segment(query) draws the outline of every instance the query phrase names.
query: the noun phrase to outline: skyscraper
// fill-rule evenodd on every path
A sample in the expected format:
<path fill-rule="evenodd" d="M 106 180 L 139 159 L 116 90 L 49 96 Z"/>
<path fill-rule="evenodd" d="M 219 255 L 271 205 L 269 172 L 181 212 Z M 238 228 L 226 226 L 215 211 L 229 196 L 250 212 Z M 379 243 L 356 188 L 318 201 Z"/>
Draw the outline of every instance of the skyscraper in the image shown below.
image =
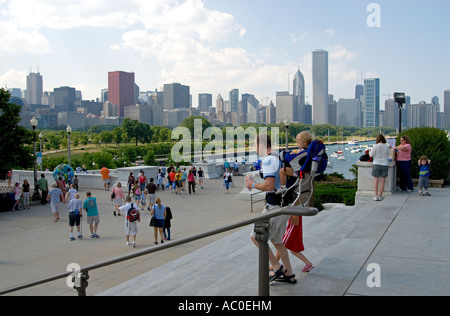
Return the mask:
<path fill-rule="evenodd" d="M 305 121 L 305 82 L 304 77 L 299 68 L 298 70 L 294 77 L 293 86 L 293 94 L 296 98 L 295 100 L 296 104 L 295 105 L 297 109 L 297 117 L 293 118 L 293 120 L 300 123 L 304 123 Z"/>
<path fill-rule="evenodd" d="M 164 84 L 164 110 L 170 110 L 178 108 L 190 108 L 190 87 L 182 85 L 179 83 L 174 83 L 170 84 Z"/>
<path fill-rule="evenodd" d="M 199 99 L 199 103 L 198 107 L 199 111 L 204 112 L 209 112 L 209 110 L 212 106 L 212 94 L 202 93 L 198 95 Z"/>
<path fill-rule="evenodd" d="M 39 72 L 39 71 L 36 73 L 30 73 L 27 77 L 27 82 L 26 101 L 30 104 L 42 104 L 43 86 L 43 79 Z"/>
<path fill-rule="evenodd" d="M 450 126 L 450 90 L 445 90 L 444 93 L 444 127 L 446 127 Z"/>
<path fill-rule="evenodd" d="M 363 128 L 370 127 L 376 127 L 380 126 L 379 123 L 380 99 L 380 78 L 374 78 L 370 79 L 364 79 L 364 88 L 363 123 Z"/>
<path fill-rule="evenodd" d="M 239 110 L 239 89 L 234 89 L 229 92 L 229 98 L 230 102 L 231 112 L 236 112 L 236 114 Z"/>
<path fill-rule="evenodd" d="M 135 74 L 121 71 L 108 72 L 108 101 L 118 107 L 119 117 L 124 117 L 124 107 L 127 106 L 134 105 L 135 101 Z"/>
<path fill-rule="evenodd" d="M 328 52 L 324 50 L 317 50 L 313 52 L 313 68 L 312 66 L 313 74 L 313 124 L 328 124 Z"/>

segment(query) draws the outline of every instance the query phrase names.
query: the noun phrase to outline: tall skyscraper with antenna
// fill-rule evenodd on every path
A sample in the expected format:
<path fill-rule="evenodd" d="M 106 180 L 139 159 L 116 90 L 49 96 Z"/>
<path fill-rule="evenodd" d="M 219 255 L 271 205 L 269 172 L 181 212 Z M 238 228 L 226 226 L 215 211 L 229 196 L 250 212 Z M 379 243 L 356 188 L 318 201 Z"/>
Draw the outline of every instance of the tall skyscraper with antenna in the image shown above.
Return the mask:
<path fill-rule="evenodd" d="M 37 73 L 33 73 L 30 68 L 30 72 L 27 78 L 27 89 L 25 98 L 28 104 L 42 104 L 43 86 L 43 78 L 39 72 L 39 68 Z"/>

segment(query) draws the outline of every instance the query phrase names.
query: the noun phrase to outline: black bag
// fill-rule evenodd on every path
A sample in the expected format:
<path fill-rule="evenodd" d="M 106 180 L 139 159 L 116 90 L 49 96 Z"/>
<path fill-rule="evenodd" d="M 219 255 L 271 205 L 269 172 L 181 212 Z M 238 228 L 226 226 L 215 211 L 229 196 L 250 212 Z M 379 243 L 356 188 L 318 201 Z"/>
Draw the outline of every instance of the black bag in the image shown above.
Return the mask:
<path fill-rule="evenodd" d="M 150 223 L 150 225 L 148 226 L 152 227 L 156 227 L 156 217 L 154 216 L 152 216 Z"/>

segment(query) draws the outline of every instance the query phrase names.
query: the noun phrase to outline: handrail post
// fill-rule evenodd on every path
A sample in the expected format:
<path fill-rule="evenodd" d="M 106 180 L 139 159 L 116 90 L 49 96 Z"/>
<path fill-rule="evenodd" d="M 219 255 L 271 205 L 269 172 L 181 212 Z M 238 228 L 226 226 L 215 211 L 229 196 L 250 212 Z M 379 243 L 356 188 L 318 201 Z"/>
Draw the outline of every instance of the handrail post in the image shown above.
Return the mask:
<path fill-rule="evenodd" d="M 74 287 L 75 291 L 76 289 L 78 293 L 78 296 L 82 297 L 86 297 L 87 296 L 86 289 L 89 283 L 88 284 L 89 276 L 88 271 L 83 271 L 80 276 L 78 282 L 79 280 L 79 285 L 76 279 L 78 277 L 74 277 L 74 279 L 73 281 L 75 282 Z"/>
<path fill-rule="evenodd" d="M 255 238 L 259 245 L 259 256 L 258 289 L 258 295 L 261 296 L 266 297 L 270 296 L 269 277 L 269 243 L 268 245 L 269 238 L 269 234 L 268 229 L 270 224 L 270 220 L 266 220 L 266 221 L 255 223 L 255 229 L 254 227 L 255 234 Z"/>

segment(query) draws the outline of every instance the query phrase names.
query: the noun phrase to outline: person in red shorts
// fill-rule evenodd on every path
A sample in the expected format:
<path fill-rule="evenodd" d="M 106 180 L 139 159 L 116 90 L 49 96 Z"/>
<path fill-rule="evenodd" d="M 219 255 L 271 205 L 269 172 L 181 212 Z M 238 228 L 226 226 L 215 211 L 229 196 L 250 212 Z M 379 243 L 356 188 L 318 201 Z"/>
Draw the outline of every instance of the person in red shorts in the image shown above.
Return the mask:
<path fill-rule="evenodd" d="M 283 243 L 287 249 L 291 251 L 291 253 L 305 263 L 305 267 L 302 270 L 302 272 L 308 272 L 315 268 L 313 265 L 302 253 L 304 251 L 303 238 L 302 221 L 302 217 L 298 216 L 291 216 L 288 224 L 286 232 L 283 238 Z"/>

